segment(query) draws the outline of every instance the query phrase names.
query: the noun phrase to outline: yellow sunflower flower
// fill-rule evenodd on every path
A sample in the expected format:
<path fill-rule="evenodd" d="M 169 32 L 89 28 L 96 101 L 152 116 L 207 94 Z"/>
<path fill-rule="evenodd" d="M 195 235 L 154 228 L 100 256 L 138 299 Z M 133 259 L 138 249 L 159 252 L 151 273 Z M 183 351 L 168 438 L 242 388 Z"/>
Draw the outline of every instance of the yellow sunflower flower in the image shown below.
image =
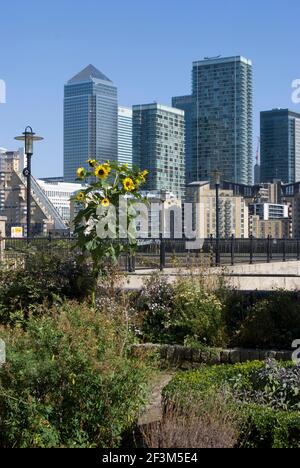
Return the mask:
<path fill-rule="evenodd" d="M 78 168 L 77 171 L 77 177 L 83 179 L 86 175 L 86 170 L 82 167 L 80 168 Z"/>
<path fill-rule="evenodd" d="M 79 192 L 76 197 L 76 200 L 79 202 L 83 202 L 85 198 L 85 194 L 83 192 Z"/>
<path fill-rule="evenodd" d="M 100 165 L 96 167 L 95 172 L 96 177 L 102 180 L 104 180 L 108 177 L 109 173 L 109 172 L 106 166 L 104 165 Z"/>
<path fill-rule="evenodd" d="M 148 170 L 144 170 L 142 174 L 145 179 L 149 173 L 149 171 Z"/>
<path fill-rule="evenodd" d="M 109 175 L 110 171 L 111 173 L 111 168 L 109 163 L 105 163 L 103 166 L 105 167 Z"/>
<path fill-rule="evenodd" d="M 94 159 L 90 159 L 86 162 L 88 162 L 89 166 L 93 168 L 97 165 L 97 161 Z"/>
<path fill-rule="evenodd" d="M 110 206 L 110 202 L 108 198 L 106 198 L 101 201 L 101 205 L 106 208 Z"/>
<path fill-rule="evenodd" d="M 135 190 L 135 185 L 132 179 L 128 177 L 124 179 L 123 184 L 124 188 L 127 192 L 131 192 Z"/>

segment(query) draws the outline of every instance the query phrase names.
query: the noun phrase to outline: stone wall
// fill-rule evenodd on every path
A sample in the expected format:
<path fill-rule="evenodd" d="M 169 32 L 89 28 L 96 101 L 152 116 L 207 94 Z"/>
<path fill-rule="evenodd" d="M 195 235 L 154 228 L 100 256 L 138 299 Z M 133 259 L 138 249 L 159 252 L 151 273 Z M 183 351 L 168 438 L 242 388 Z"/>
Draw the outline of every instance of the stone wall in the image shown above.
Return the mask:
<path fill-rule="evenodd" d="M 134 345 L 132 349 L 133 355 L 137 357 L 149 354 L 157 353 L 159 356 L 161 361 L 169 365 L 183 369 L 187 369 L 196 367 L 202 364 L 233 364 L 256 360 L 263 361 L 269 358 L 284 361 L 290 361 L 292 358 L 292 351 L 258 350 L 236 348 L 234 349 L 213 349 L 203 351 L 182 346 L 144 344 L 142 345 Z"/>

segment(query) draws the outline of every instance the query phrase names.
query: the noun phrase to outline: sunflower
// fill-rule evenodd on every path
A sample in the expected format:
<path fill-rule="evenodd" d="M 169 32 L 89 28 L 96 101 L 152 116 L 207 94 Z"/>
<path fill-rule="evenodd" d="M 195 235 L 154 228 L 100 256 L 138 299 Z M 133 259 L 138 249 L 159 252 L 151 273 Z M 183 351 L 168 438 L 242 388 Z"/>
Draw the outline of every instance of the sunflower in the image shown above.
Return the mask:
<path fill-rule="evenodd" d="M 86 170 L 82 167 L 80 168 L 78 168 L 77 171 L 77 177 L 81 179 L 83 179 L 86 175 Z"/>
<path fill-rule="evenodd" d="M 100 179 L 105 180 L 108 176 L 110 171 L 109 171 L 107 166 L 105 165 L 100 165 L 96 167 L 95 172 L 96 177 Z"/>
<path fill-rule="evenodd" d="M 124 188 L 127 192 L 131 192 L 134 191 L 135 187 L 135 185 L 132 179 L 128 177 L 124 179 L 123 184 Z"/>
<path fill-rule="evenodd" d="M 106 208 L 110 206 L 110 202 L 108 198 L 104 198 L 101 202 L 101 205 Z"/>
<path fill-rule="evenodd" d="M 97 161 L 94 159 L 90 159 L 87 161 L 90 167 L 93 168 L 97 165 Z"/>
<path fill-rule="evenodd" d="M 148 170 L 144 170 L 142 173 L 143 177 L 146 178 L 149 173 L 149 171 Z"/>
<path fill-rule="evenodd" d="M 106 168 L 106 169 L 108 173 L 108 175 L 111 171 L 111 167 L 109 163 L 106 163 L 102 165 Z"/>
<path fill-rule="evenodd" d="M 79 202 L 83 202 L 85 198 L 85 194 L 83 192 L 79 192 L 76 197 L 76 200 Z"/>

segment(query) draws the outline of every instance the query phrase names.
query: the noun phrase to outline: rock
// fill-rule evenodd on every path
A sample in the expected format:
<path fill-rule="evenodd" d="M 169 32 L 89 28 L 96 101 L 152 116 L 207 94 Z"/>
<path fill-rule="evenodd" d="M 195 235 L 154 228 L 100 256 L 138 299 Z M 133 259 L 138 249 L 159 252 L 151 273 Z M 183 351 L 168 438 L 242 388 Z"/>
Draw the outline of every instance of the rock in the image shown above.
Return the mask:
<path fill-rule="evenodd" d="M 230 363 L 235 364 L 241 362 L 241 356 L 240 349 L 235 349 L 230 352 Z"/>
<path fill-rule="evenodd" d="M 220 354 L 221 363 L 223 364 L 227 364 L 230 363 L 230 352 L 232 351 L 228 350 L 222 350 Z"/>

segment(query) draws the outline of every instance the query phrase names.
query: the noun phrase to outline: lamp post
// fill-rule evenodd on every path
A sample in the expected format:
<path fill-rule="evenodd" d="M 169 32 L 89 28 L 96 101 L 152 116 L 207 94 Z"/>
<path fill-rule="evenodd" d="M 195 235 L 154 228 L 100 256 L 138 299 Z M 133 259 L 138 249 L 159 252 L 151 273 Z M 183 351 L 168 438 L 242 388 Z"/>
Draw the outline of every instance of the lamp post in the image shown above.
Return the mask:
<path fill-rule="evenodd" d="M 213 177 L 215 181 L 216 201 L 216 266 L 220 266 L 220 218 L 219 193 L 221 177 L 222 173 L 217 169 L 215 169 L 212 174 Z"/>
<path fill-rule="evenodd" d="M 24 169 L 23 174 L 27 179 L 27 218 L 26 222 L 27 226 L 27 238 L 30 238 L 31 230 L 31 160 L 33 153 L 33 141 L 39 141 L 43 140 L 43 138 L 35 135 L 35 134 L 30 126 L 27 126 L 22 136 L 15 137 L 15 140 L 24 141 L 25 147 L 25 152 L 27 160 L 27 167 Z"/>
<path fill-rule="evenodd" d="M 165 267 L 166 261 L 165 240 L 165 203 L 167 199 L 167 194 L 166 190 L 161 190 L 160 197 L 161 208 L 160 229 L 160 270 L 163 271 Z"/>

